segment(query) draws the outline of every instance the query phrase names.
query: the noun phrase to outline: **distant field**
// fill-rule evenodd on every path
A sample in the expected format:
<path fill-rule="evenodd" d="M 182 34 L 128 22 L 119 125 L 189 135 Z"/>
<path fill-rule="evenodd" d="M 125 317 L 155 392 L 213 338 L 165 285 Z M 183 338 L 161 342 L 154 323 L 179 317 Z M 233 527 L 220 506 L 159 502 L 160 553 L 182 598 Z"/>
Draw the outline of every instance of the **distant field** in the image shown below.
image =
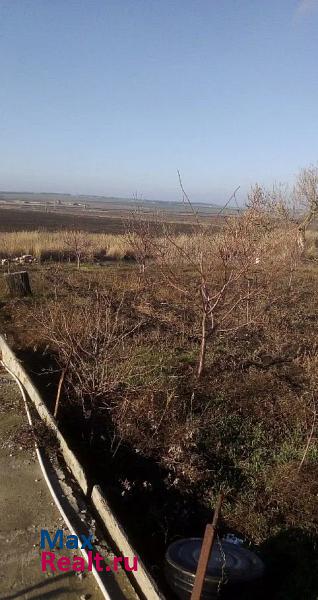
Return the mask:
<path fill-rule="evenodd" d="M 132 219 L 136 208 L 132 205 L 130 210 L 125 206 L 118 203 L 116 208 L 109 206 L 85 209 L 83 207 L 61 206 L 54 207 L 50 206 L 46 209 L 42 206 L 17 204 L 0 205 L 0 232 L 11 232 L 45 230 L 51 232 L 63 230 L 80 230 L 92 233 L 100 233 L 117 235 L 125 233 L 128 220 Z M 174 233 L 189 233 L 196 227 L 194 218 L 192 213 L 185 209 L 183 213 L 177 211 L 167 210 L 155 211 L 151 205 L 145 209 L 145 203 L 137 212 L 155 226 L 159 220 L 169 223 Z M 199 216 L 201 224 L 218 227 L 224 221 L 224 215 L 208 214 L 204 213 Z"/>
<path fill-rule="evenodd" d="M 125 222 L 129 217 L 128 213 L 121 216 L 99 215 L 86 214 L 73 212 L 51 211 L 47 211 L 25 208 L 0 208 L 0 231 L 4 232 L 23 231 L 32 231 L 40 229 L 44 229 L 50 231 L 77 229 L 94 233 L 123 234 L 125 230 Z M 181 222 L 175 222 L 172 218 L 173 228 L 175 232 L 187 232 L 191 226 L 190 224 Z"/>
<path fill-rule="evenodd" d="M 10 208 L 0 208 L 0 231 L 30 231 L 43 228 L 48 231 L 54 231 L 62 229 L 79 229 L 96 233 L 124 233 L 124 228 L 123 220 L 121 218 L 105 217 L 100 217 L 78 214 L 68 214 L 53 212 L 48 212 L 37 210 Z"/>
<path fill-rule="evenodd" d="M 120 211 L 130 211 L 136 206 L 141 207 L 143 211 L 147 212 L 162 211 L 175 215 L 189 216 L 190 213 L 188 204 L 179 199 L 174 201 L 149 200 L 140 198 L 126 198 L 106 196 L 73 195 L 69 194 L 45 193 L 11 192 L 0 191 L 0 203 L 7 204 L 17 204 L 26 207 L 32 207 L 39 206 L 64 210 L 71 209 L 79 209 L 117 212 Z M 220 204 L 208 203 L 194 203 L 195 210 L 202 215 L 217 215 L 224 204 L 221 199 Z M 225 209 L 226 214 L 233 211 L 233 207 L 230 206 Z M 236 203 L 234 207 L 235 213 L 237 209 Z"/>
<path fill-rule="evenodd" d="M 119 198 L 109 198 L 52 194 L 24 194 L 0 192 L 0 231 L 27 231 L 41 229 L 49 231 L 56 231 L 62 229 L 78 229 L 95 233 L 122 234 L 126 228 L 124 222 L 131 219 L 133 213 L 137 212 L 149 221 L 163 220 L 172 224 L 175 232 L 187 232 L 195 221 L 193 214 L 193 209 L 202 222 L 211 224 L 222 221 L 225 215 L 231 214 L 231 209 L 226 208 L 224 212 L 220 213 L 221 207 L 216 205 L 208 204 L 194 204 L 192 209 L 186 202 L 157 202 Z"/>

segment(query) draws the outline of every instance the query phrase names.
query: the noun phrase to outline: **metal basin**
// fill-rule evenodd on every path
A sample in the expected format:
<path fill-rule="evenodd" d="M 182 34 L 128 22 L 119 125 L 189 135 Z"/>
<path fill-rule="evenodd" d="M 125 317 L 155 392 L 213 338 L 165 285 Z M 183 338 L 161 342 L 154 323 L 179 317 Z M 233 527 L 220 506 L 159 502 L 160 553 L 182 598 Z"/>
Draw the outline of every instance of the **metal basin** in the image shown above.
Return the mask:
<path fill-rule="evenodd" d="M 212 555 L 208 564 L 201 600 L 212 600 L 218 597 L 221 587 L 226 584 L 235 590 L 242 584 L 247 584 L 256 580 L 262 576 L 264 571 L 264 564 L 257 555 L 246 548 L 224 540 L 217 540 L 214 545 Z M 202 538 L 187 538 L 176 541 L 168 547 L 165 558 L 165 575 L 168 583 L 180 600 L 188 600 L 191 595 L 202 543 Z"/>

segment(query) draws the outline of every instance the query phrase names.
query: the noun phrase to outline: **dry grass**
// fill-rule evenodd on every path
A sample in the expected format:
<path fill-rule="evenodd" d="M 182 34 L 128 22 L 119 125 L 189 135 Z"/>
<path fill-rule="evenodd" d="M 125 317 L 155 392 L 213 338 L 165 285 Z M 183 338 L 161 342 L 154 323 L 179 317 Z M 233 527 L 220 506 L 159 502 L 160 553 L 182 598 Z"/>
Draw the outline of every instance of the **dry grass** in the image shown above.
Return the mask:
<path fill-rule="evenodd" d="M 20 256 L 24 254 L 31 254 L 39 260 L 45 260 L 49 258 L 56 260 L 63 260 L 72 254 L 75 250 L 75 245 L 72 249 L 71 241 L 72 235 L 76 232 L 70 231 L 51 232 L 38 230 L 39 231 L 29 231 L 7 232 L 1 234 L 1 244 L 0 257 L 6 258 Z M 126 257 L 130 257 L 135 255 L 135 248 L 132 238 L 127 235 L 120 235 L 96 233 L 80 232 L 83 240 L 86 246 L 84 260 L 91 260 L 94 258 L 103 258 L 106 260 L 120 260 Z M 179 234 L 174 236 L 175 241 L 180 245 L 190 247 L 195 244 L 195 236 L 188 236 L 184 234 Z M 158 243 L 164 243 L 159 237 Z"/>
<path fill-rule="evenodd" d="M 31 254 L 39 260 L 45 260 L 49 258 L 54 260 L 65 259 L 73 251 L 68 240 L 70 232 L 65 231 L 53 232 L 37 230 L 33 231 L 1 232 L 0 258 L 20 256 L 24 254 Z M 85 260 L 92 260 L 95 256 L 111 260 L 120 260 L 125 257 L 137 255 L 136 246 L 131 235 L 121 235 L 83 232 L 87 245 L 85 256 Z M 189 256 L 201 250 L 202 237 L 194 233 L 189 235 L 180 233 L 170 236 L 174 243 L 185 250 Z M 318 259 L 318 231 L 307 231 L 306 254 L 309 259 Z M 163 238 L 158 236 L 156 246 L 160 246 L 170 252 L 172 260 L 175 255 L 172 244 L 167 245 Z M 218 237 L 216 233 L 215 238 L 216 245 Z M 149 249 L 154 251 L 154 244 Z"/>
<path fill-rule="evenodd" d="M 68 243 L 68 232 L 63 231 L 59 232 L 40 231 L 33 231 L 6 232 L 1 234 L 1 257 L 12 257 L 24 254 L 31 254 L 41 260 L 51 256 L 53 258 L 62 258 L 70 253 L 71 249 Z M 119 235 L 92 233 L 84 233 L 88 245 L 86 259 L 92 258 L 95 255 L 103 255 L 110 259 L 121 259 L 129 252 L 130 248 L 127 238 L 123 235 Z"/>

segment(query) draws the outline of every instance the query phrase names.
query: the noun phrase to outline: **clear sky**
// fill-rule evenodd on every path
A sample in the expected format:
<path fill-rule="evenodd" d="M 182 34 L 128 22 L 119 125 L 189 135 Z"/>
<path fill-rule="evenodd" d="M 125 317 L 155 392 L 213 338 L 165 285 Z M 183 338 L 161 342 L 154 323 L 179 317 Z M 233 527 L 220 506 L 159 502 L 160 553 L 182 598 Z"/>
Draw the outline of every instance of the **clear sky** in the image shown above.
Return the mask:
<path fill-rule="evenodd" d="M 129 196 L 136 192 L 150 199 L 180 199 L 176 170 L 180 168 L 186 188 L 192 199 L 224 202 L 236 186 L 241 185 L 240 200 L 253 181 L 269 185 L 274 182 L 291 181 L 299 168 L 318 161 L 318 0 L 0 0 L 0 189 L 84 193 Z"/>

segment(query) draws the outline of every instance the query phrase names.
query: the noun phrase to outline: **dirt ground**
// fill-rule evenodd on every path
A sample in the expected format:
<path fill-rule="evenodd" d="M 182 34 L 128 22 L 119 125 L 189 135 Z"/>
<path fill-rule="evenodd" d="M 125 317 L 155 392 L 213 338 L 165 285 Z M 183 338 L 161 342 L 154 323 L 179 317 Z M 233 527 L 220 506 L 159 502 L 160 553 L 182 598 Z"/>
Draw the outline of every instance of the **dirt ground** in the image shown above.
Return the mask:
<path fill-rule="evenodd" d="M 40 529 L 47 529 L 53 533 L 56 529 L 61 528 L 68 534 L 67 530 L 49 492 L 36 457 L 33 444 L 27 436 L 26 427 L 27 421 L 22 399 L 15 382 L 0 370 L 0 600 L 28 600 L 61 599 L 69 600 L 90 599 L 99 600 L 103 597 L 92 575 L 78 576 L 71 572 L 61 573 L 54 575 L 41 572 L 40 559 Z M 69 554 L 71 552 L 63 550 L 60 554 Z"/>

